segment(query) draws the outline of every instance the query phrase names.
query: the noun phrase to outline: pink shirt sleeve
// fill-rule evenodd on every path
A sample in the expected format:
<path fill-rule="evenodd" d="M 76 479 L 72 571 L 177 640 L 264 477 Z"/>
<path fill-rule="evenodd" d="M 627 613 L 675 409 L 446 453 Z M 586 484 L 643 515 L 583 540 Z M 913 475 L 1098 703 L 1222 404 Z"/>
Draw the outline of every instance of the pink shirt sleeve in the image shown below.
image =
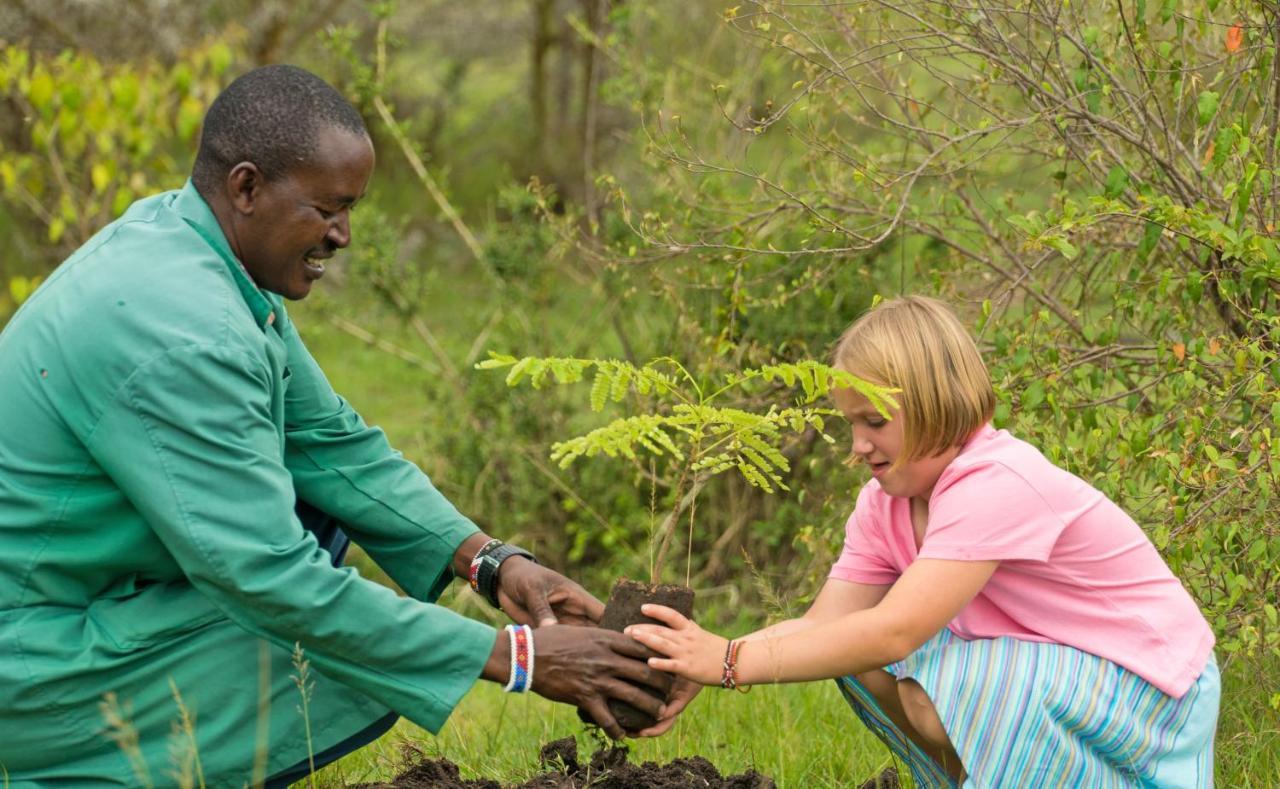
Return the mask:
<path fill-rule="evenodd" d="M 896 581 L 900 573 L 892 564 L 886 531 L 888 525 L 874 516 L 874 508 L 871 504 L 869 486 L 864 486 L 859 495 L 857 503 L 846 524 L 846 538 L 843 550 L 829 573 L 829 578 L 858 583 L 880 585 L 891 584 Z"/>
<path fill-rule="evenodd" d="M 1000 462 L 985 462 L 966 468 L 949 468 L 941 477 L 930 501 L 928 527 L 918 558 L 979 561 L 986 560 L 1017 560 L 1046 561 L 1066 525 L 1037 489 L 1012 468 Z"/>

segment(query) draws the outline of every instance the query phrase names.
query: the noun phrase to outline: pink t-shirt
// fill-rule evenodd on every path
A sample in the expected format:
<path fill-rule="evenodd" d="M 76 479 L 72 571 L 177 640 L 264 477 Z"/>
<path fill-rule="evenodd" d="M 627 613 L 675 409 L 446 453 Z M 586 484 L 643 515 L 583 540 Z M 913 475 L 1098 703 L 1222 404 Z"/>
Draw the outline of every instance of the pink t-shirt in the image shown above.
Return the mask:
<path fill-rule="evenodd" d="M 978 431 L 942 473 L 930 498 L 927 528 L 919 551 L 916 547 L 908 499 L 890 496 L 873 480 L 863 487 L 846 528 L 846 546 L 829 574 L 834 579 L 876 585 L 892 584 L 914 559 L 999 560 L 999 566 L 978 595 L 947 626 L 964 639 L 1010 636 L 1026 640 L 1066 644 L 1119 664 L 1171 696 L 1182 697 L 1204 668 L 1214 643 L 1214 636 L 1197 606 L 1137 524 L 1113 502 L 1083 480 L 1052 464 L 1034 447 L 988 425 Z"/>

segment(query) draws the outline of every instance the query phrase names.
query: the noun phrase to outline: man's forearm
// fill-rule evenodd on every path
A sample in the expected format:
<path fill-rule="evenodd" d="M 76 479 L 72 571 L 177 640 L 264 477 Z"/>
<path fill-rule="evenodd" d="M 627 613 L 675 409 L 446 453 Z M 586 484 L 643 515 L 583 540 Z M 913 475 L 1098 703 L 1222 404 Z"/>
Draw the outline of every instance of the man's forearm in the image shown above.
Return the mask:
<path fill-rule="evenodd" d="M 452 559 L 451 566 L 455 575 L 460 578 L 467 579 L 469 575 L 470 563 L 480 549 L 492 538 L 483 532 L 478 532 L 465 539 L 456 551 Z"/>
<path fill-rule="evenodd" d="M 501 684 L 507 683 L 510 677 L 511 669 L 511 658 L 510 645 L 507 633 L 504 629 L 498 629 L 493 647 L 489 657 L 481 673 L 481 678 Z"/>

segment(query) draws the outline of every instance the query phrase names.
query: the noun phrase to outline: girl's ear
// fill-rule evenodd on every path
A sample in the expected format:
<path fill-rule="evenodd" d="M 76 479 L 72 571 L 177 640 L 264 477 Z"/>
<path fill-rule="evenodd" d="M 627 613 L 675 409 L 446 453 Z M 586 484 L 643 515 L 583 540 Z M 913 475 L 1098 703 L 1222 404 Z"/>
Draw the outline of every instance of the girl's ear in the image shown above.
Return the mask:
<path fill-rule="evenodd" d="M 240 213 L 247 216 L 252 214 L 257 200 L 261 192 L 264 179 L 258 166 L 251 162 L 245 161 L 239 163 L 232 167 L 227 176 L 226 183 L 228 201 L 233 208 Z"/>

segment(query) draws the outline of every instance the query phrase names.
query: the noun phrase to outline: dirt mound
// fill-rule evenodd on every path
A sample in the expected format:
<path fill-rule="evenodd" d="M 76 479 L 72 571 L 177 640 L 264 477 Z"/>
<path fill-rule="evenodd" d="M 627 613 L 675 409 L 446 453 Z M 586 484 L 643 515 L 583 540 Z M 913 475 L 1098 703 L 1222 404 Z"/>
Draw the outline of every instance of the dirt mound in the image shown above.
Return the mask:
<path fill-rule="evenodd" d="M 774 789 L 774 781 L 751 770 L 743 774 L 724 777 L 705 757 L 678 758 L 665 765 L 648 762 L 637 766 L 627 761 L 628 749 L 622 745 L 596 751 L 586 765 L 579 763 L 576 741 L 571 737 L 549 743 L 541 749 L 540 762 L 545 772 L 518 786 L 504 787 L 494 780 L 462 780 L 457 766 L 445 759 L 422 760 L 407 768 L 390 783 L 364 785 L 366 789 L 685 789 L 690 786 L 705 789 Z"/>

